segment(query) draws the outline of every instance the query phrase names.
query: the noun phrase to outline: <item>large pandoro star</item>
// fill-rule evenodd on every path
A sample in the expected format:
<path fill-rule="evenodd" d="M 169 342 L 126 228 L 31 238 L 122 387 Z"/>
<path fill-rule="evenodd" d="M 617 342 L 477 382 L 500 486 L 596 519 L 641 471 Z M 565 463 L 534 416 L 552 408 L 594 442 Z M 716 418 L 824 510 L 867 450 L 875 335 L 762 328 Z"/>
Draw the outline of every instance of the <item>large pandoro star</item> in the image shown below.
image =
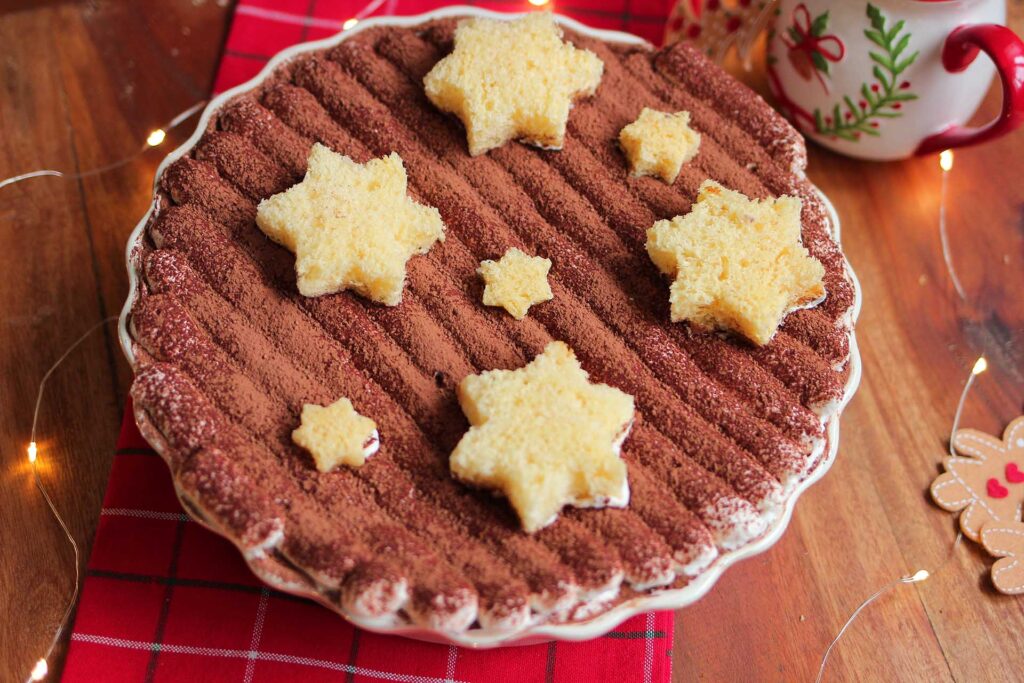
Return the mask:
<path fill-rule="evenodd" d="M 517 370 L 493 370 L 466 377 L 458 384 L 458 399 L 471 425 L 450 456 L 451 472 L 462 481 L 504 493 L 519 516 L 525 531 L 534 532 L 553 522 L 564 505 L 583 507 L 626 506 L 629 496 L 626 465 L 618 453 L 631 427 L 634 411 L 634 398 L 610 386 L 592 383 L 569 347 L 561 342 L 552 342 L 531 363 Z"/>
<path fill-rule="evenodd" d="M 801 243 L 801 199 L 785 196 L 773 199 L 752 200 L 711 180 L 705 180 L 699 190 L 697 200 L 688 214 L 657 222 L 647 232 L 647 252 L 656 266 L 673 280 L 670 290 L 672 322 L 687 320 L 701 326 L 735 331 L 761 346 L 768 343 L 789 311 L 815 304 L 825 296 L 823 282 L 824 268 Z"/>
<path fill-rule="evenodd" d="M 305 296 L 313 297 L 350 289 L 374 301 L 391 306 L 400 303 L 405 279 L 407 262 L 413 255 L 426 253 L 436 241 L 444 239 L 444 225 L 437 209 L 416 203 L 407 196 L 407 176 L 401 159 L 396 153 L 360 164 L 316 142 L 310 152 L 307 172 L 302 182 L 259 203 L 256 221 L 258 227 L 270 238 L 295 253 L 298 290 Z"/>
<path fill-rule="evenodd" d="M 516 138 L 544 148 L 561 148 L 571 105 L 576 98 L 593 95 L 603 75 L 603 62 L 591 51 L 578 49 L 562 40 L 562 32 L 548 12 L 529 14 L 512 21 L 475 18 L 461 22 L 456 30 L 454 51 L 437 63 L 424 79 L 427 97 L 439 108 L 455 114 L 466 127 L 470 155 L 477 156 Z"/>

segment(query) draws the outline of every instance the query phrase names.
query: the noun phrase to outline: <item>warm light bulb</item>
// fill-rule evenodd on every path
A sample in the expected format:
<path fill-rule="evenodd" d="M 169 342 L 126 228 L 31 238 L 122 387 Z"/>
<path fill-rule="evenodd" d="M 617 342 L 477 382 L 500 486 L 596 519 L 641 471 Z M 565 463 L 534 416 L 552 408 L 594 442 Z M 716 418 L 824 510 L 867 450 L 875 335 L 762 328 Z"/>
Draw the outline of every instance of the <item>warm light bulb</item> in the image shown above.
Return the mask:
<path fill-rule="evenodd" d="M 531 5 L 539 7 L 548 4 L 549 0 L 528 0 Z"/>
<path fill-rule="evenodd" d="M 926 570 L 923 569 L 918 571 L 909 578 L 913 582 L 920 582 L 925 580 L 930 577 L 930 573 Z"/>
<path fill-rule="evenodd" d="M 952 170 L 954 159 L 954 155 L 952 151 L 947 149 L 940 153 L 939 161 L 941 169 L 945 172 Z"/>
<path fill-rule="evenodd" d="M 31 681 L 41 681 L 48 674 L 48 666 L 46 660 L 41 658 L 36 663 L 31 672 L 30 677 Z"/>
<path fill-rule="evenodd" d="M 356 18 L 349 18 L 343 22 L 342 26 L 344 30 L 352 29 L 360 21 Z"/>
<path fill-rule="evenodd" d="M 159 145 L 166 139 L 166 132 L 162 129 L 156 129 L 149 134 L 146 141 L 149 146 L 154 147 Z"/>
<path fill-rule="evenodd" d="M 972 375 L 979 375 L 987 370 L 987 360 L 983 356 L 978 358 L 972 369 Z"/>
<path fill-rule="evenodd" d="M 27 450 L 30 463 L 35 463 L 37 456 L 37 445 L 35 441 L 31 441 L 28 446 Z"/>

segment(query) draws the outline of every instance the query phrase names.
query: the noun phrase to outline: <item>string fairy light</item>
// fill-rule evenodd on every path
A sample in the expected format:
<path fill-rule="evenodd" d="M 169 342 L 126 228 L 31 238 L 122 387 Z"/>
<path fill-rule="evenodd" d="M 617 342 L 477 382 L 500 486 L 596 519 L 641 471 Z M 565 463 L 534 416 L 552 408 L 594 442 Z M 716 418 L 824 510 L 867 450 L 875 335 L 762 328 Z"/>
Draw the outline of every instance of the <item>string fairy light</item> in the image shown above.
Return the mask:
<path fill-rule="evenodd" d="M 49 659 L 60 640 L 76 604 L 80 588 L 80 549 L 64 518 L 60 513 L 44 485 L 39 473 L 38 465 L 40 454 L 36 436 L 39 416 L 46 383 L 72 352 L 94 333 L 108 323 L 118 319 L 114 315 L 95 324 L 66 349 L 53 365 L 47 370 L 39 384 L 34 408 L 30 439 L 26 447 L 27 458 L 31 468 L 34 484 L 44 500 L 51 515 L 58 524 L 73 552 L 74 558 L 74 581 L 72 593 L 44 655 L 37 660 L 29 674 L 27 681 L 41 681 L 49 674 Z M 197 103 L 175 116 L 162 127 L 152 130 L 135 153 L 110 163 L 77 173 L 67 173 L 52 169 L 42 169 L 21 174 L 0 180 L 0 189 L 34 178 L 45 177 L 57 177 L 74 180 L 98 175 L 123 166 L 133 161 L 149 149 L 160 146 L 166 141 L 168 133 L 188 120 L 205 106 L 206 100 Z"/>
<path fill-rule="evenodd" d="M 936 575 L 952 561 L 963 538 L 963 531 L 958 531 L 949 552 L 943 561 L 932 570 L 920 569 L 911 574 L 902 576 L 884 585 L 869 596 L 854 610 L 823 653 L 815 683 L 821 683 L 828 660 L 833 650 L 853 623 L 867 607 L 885 594 L 901 585 L 923 582 Z M 952 456 L 957 456 L 954 441 L 954 436 L 958 430 L 967 397 L 977 377 L 988 369 L 987 359 L 982 355 L 975 362 L 962 390 L 954 416 L 949 439 L 949 451 Z"/>
<path fill-rule="evenodd" d="M 28 677 L 28 681 L 39 681 L 45 678 L 49 671 L 48 660 L 59 641 L 77 601 L 80 585 L 80 549 L 66 522 L 43 484 L 38 467 L 39 449 L 36 437 L 39 416 L 46 383 L 72 352 L 96 331 L 108 323 L 118 319 L 114 315 L 95 324 L 66 349 L 53 365 L 47 370 L 39 384 L 34 408 L 30 439 L 26 451 L 35 486 L 46 503 L 51 515 L 59 525 L 74 554 L 74 581 L 72 594 L 44 656 L 36 661 Z M 207 101 L 200 101 L 174 117 L 164 126 L 153 130 L 135 153 L 113 162 L 78 173 L 66 173 L 58 170 L 44 169 L 24 173 L 0 180 L 0 189 L 29 179 L 43 177 L 60 177 L 66 179 L 79 179 L 101 174 L 128 164 L 149 149 L 159 146 L 166 140 L 168 132 L 181 125 L 204 107 Z"/>
<path fill-rule="evenodd" d="M 26 451 L 35 485 L 45 502 L 52 516 L 59 525 L 73 551 L 74 557 L 74 581 L 72 593 L 45 654 L 36 661 L 28 676 L 30 682 L 43 680 L 49 673 L 48 661 L 57 645 L 67 625 L 78 599 L 81 575 L 79 546 L 42 482 L 38 469 L 39 449 L 36 437 L 38 418 L 47 381 L 73 351 L 94 333 L 108 323 L 116 321 L 117 317 L 113 316 L 96 323 L 66 349 L 53 365 L 47 370 L 39 384 L 34 410 L 30 438 Z M 94 176 L 126 165 L 147 151 L 164 143 L 168 133 L 182 124 L 202 109 L 208 102 L 203 99 L 175 116 L 162 127 L 151 130 L 142 146 L 134 153 L 111 163 L 76 173 L 67 173 L 52 169 L 42 169 L 0 179 L 0 189 L 34 178 L 45 177 L 57 177 L 73 180 Z M 376 10 L 385 0 L 373 0 L 355 16 L 344 23 L 345 30 L 355 26 L 362 17 Z"/>
<path fill-rule="evenodd" d="M 30 675 L 30 681 L 41 681 L 48 674 L 48 665 L 46 659 L 41 658 L 35 664 Z"/>
<path fill-rule="evenodd" d="M 342 29 L 346 31 L 351 29 L 357 25 L 360 21 L 373 13 L 383 4 L 385 0 L 373 0 L 365 6 L 353 16 L 345 20 L 342 24 Z"/>
<path fill-rule="evenodd" d="M 97 322 L 70 345 L 47 371 L 39 383 L 33 416 L 30 440 L 25 448 L 35 485 L 64 534 L 74 553 L 74 581 L 72 593 L 44 656 L 35 661 L 27 681 L 42 681 L 49 673 L 48 661 L 66 628 L 79 596 L 81 575 L 79 546 L 42 482 L 38 469 L 39 449 L 36 439 L 37 424 L 46 383 L 74 350 L 105 325 L 118 319 L 116 315 Z M 128 164 L 150 149 L 162 145 L 166 140 L 167 134 L 189 119 L 208 103 L 204 100 L 179 113 L 164 126 L 150 131 L 143 144 L 135 153 L 108 164 L 77 173 L 68 173 L 51 169 L 36 170 L 0 180 L 0 189 L 29 179 L 50 176 L 73 180 L 101 174 Z M 851 626 L 865 609 L 888 592 L 901 585 L 924 582 L 939 573 L 954 557 L 963 537 L 959 531 L 946 558 L 932 570 L 920 569 L 911 574 L 900 577 L 884 585 L 859 604 L 824 651 L 816 679 L 816 683 L 822 680 L 830 655 Z M 952 262 L 946 224 L 946 212 L 948 176 L 954 165 L 954 156 L 952 150 L 945 150 L 939 156 L 939 164 L 942 172 L 940 197 L 939 228 L 944 260 L 950 277 L 959 297 L 966 302 L 967 297 Z M 952 436 L 957 431 L 968 394 L 976 378 L 987 370 L 987 361 L 983 355 L 975 363 L 961 393 L 954 417 L 949 444 L 950 455 L 957 456 Z M 360 18 L 372 13 L 384 0 L 376 0 L 341 25 L 344 30 L 352 29 L 360 22 Z M 543 7 L 550 4 L 550 0 L 527 0 L 533 7 Z"/>
<path fill-rule="evenodd" d="M 343 31 L 348 31 L 357 25 L 363 19 L 375 12 L 386 0 L 373 0 L 365 6 L 353 16 L 345 20 L 341 26 Z"/>
<path fill-rule="evenodd" d="M 976 378 L 987 370 L 988 366 L 987 360 L 984 356 L 980 356 L 976 361 L 966 382 L 960 397 L 955 414 L 949 442 L 949 452 L 951 456 L 957 457 L 953 437 L 959 429 L 959 425 L 967 396 Z"/>
<path fill-rule="evenodd" d="M 45 373 L 38 386 L 29 441 L 26 449 L 35 485 L 47 505 L 52 516 L 58 523 L 74 553 L 74 578 L 73 591 L 44 656 L 37 660 L 29 675 L 28 681 L 41 681 L 49 671 L 48 661 L 67 625 L 78 598 L 80 583 L 80 552 L 78 544 L 42 482 L 38 468 L 38 447 L 36 438 L 39 415 L 46 384 L 55 371 L 59 368 L 72 352 L 94 333 L 108 323 L 118 320 L 117 316 L 112 316 L 102 320 L 91 327 L 67 348 Z"/>
<path fill-rule="evenodd" d="M 942 172 L 941 179 L 940 204 L 939 209 L 939 229 L 942 252 L 947 271 L 958 295 L 962 301 L 966 302 L 967 298 L 965 292 L 954 267 L 952 259 L 952 253 L 949 243 L 946 215 L 948 177 L 954 163 L 954 152 L 948 149 L 941 152 L 939 156 L 939 164 Z"/>
<path fill-rule="evenodd" d="M 146 142 L 148 146 L 153 147 L 160 145 L 166 139 L 166 132 L 162 129 L 156 129 L 147 136 Z"/>
<path fill-rule="evenodd" d="M 939 158 L 940 167 L 944 172 L 948 172 L 952 169 L 954 160 L 954 154 L 952 150 L 947 149 L 940 153 Z"/>
<path fill-rule="evenodd" d="M 72 180 L 95 176 L 126 165 L 136 159 L 148 150 L 164 143 L 168 133 L 176 128 L 202 109 L 208 103 L 204 100 L 195 104 L 177 115 L 164 126 L 153 130 L 149 133 L 144 144 L 139 147 L 134 153 L 110 163 L 81 172 L 75 173 L 68 173 L 57 170 L 47 169 L 32 171 L 0 180 L 0 189 L 33 178 L 52 176 Z"/>

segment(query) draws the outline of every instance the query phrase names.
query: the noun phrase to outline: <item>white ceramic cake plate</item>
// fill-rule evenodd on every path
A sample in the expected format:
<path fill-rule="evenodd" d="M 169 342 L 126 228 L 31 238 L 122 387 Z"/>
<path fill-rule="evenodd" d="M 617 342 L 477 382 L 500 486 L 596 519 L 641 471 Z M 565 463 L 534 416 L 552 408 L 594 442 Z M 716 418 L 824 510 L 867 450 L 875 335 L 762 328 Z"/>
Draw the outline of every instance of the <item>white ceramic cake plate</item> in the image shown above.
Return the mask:
<path fill-rule="evenodd" d="M 820 444 L 821 460 L 809 476 L 797 485 L 778 516 L 761 537 L 736 550 L 722 552 L 708 568 L 682 588 L 659 591 L 631 598 L 589 619 L 569 623 L 533 624 L 517 632 L 490 633 L 476 628 L 461 634 L 444 633 L 405 623 L 380 623 L 345 613 L 337 604 L 320 593 L 312 583 L 282 582 L 279 572 L 269 573 L 263 568 L 265 557 L 245 557 L 252 571 L 273 588 L 312 599 L 341 614 L 354 624 L 366 630 L 467 647 L 482 648 L 531 644 L 553 640 L 586 640 L 602 636 L 633 616 L 655 610 L 676 610 L 694 603 L 707 593 L 726 569 L 739 561 L 764 552 L 784 534 L 799 496 L 827 472 L 835 459 L 839 441 L 839 415 L 856 390 L 861 376 L 861 361 L 855 336 L 851 331 L 850 344 L 849 377 L 838 409 L 827 425 L 827 439 Z M 455 16 L 472 16 L 508 18 L 512 15 L 462 6 L 453 6 L 417 16 L 372 18 L 361 22 L 355 27 L 327 39 L 296 45 L 275 55 L 255 78 L 222 93 L 208 103 L 191 137 L 165 158 L 156 171 L 154 186 L 169 165 L 192 150 L 199 141 L 215 113 L 230 99 L 257 86 L 279 66 L 302 53 L 330 48 L 363 30 L 380 26 L 412 26 L 434 19 Z M 139 255 L 147 224 L 158 207 L 155 201 L 128 238 L 126 255 L 129 283 L 129 294 L 120 314 L 118 334 L 121 346 L 134 371 L 137 367 L 134 343 L 128 330 L 128 316 L 142 285 Z M 570 18 L 556 15 L 558 23 L 581 34 L 605 41 L 647 46 L 646 41 L 628 33 L 590 28 Z M 142 435 L 165 460 L 169 448 L 162 435 L 143 410 L 136 406 L 135 417 Z M 207 519 L 179 490 L 178 494 L 186 511 L 198 522 L 231 541 L 230 536 Z M 849 315 L 851 330 L 860 312 L 862 295 L 856 276 L 847 263 L 847 274 L 854 287 L 855 301 Z M 821 193 L 828 210 L 834 239 L 840 243 L 840 219 L 831 202 Z"/>

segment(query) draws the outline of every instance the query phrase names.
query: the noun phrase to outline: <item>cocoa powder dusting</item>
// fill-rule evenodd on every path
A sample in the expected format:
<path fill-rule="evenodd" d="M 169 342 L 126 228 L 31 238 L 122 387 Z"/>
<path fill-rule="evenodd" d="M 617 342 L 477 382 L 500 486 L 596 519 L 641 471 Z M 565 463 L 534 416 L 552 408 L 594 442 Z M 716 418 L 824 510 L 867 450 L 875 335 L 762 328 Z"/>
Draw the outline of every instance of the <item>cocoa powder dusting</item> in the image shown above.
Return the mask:
<path fill-rule="evenodd" d="M 824 438 L 824 406 L 841 397 L 851 340 L 846 320 L 854 299 L 843 256 L 829 235 L 825 207 L 803 176 L 803 139 L 762 101 L 686 46 L 657 52 L 566 34 L 571 41 L 600 55 L 606 70 L 596 96 L 575 105 L 562 151 L 544 151 L 513 143 L 476 158 L 468 157 L 462 125 L 434 109 L 422 92 L 422 76 L 450 49 L 455 19 L 414 27 L 368 29 L 330 50 L 298 56 L 255 90 L 225 104 L 191 153 L 170 165 L 160 179 L 161 209 L 150 222 L 141 261 L 144 282 L 129 321 L 139 361 L 132 397 L 166 442 L 163 450 L 191 507 L 254 553 L 256 571 L 330 592 L 345 610 L 376 617 L 399 611 L 409 620 L 443 629 L 519 629 L 531 619 L 571 620 L 590 596 L 618 591 L 618 601 L 652 587 L 682 586 L 750 528 L 761 529 L 790 487 L 821 460 L 809 445 Z M 566 510 L 554 524 L 531 536 L 523 534 L 505 501 L 453 481 L 446 458 L 467 427 L 453 388 L 466 375 L 494 368 L 520 368 L 554 338 L 571 345 L 594 380 L 611 384 L 636 397 L 637 417 L 622 453 L 629 466 L 631 504 L 624 510 Z M 796 193 L 804 201 L 803 242 L 826 268 L 826 303 L 791 315 L 766 347 L 668 322 L 667 284 L 645 255 L 645 231 L 654 221 L 687 212 L 701 182 L 709 177 L 754 197 Z M 406 166 L 413 198 L 439 208 L 448 239 L 410 262 L 402 304 L 388 309 L 345 292 L 308 300 L 296 292 L 293 256 L 260 233 L 254 222 L 257 202 L 301 180 L 312 142 L 320 142 L 360 162 L 397 151 Z M 363 468 L 320 473 L 290 438 L 304 403 L 330 403 L 343 395 L 379 425 L 381 449 Z M 665 110 L 687 109 L 703 138 L 699 153 L 673 184 L 630 176 L 616 137 L 644 106 Z M 513 246 L 552 259 L 553 300 L 534 307 L 522 322 L 482 305 L 477 265 Z"/>

